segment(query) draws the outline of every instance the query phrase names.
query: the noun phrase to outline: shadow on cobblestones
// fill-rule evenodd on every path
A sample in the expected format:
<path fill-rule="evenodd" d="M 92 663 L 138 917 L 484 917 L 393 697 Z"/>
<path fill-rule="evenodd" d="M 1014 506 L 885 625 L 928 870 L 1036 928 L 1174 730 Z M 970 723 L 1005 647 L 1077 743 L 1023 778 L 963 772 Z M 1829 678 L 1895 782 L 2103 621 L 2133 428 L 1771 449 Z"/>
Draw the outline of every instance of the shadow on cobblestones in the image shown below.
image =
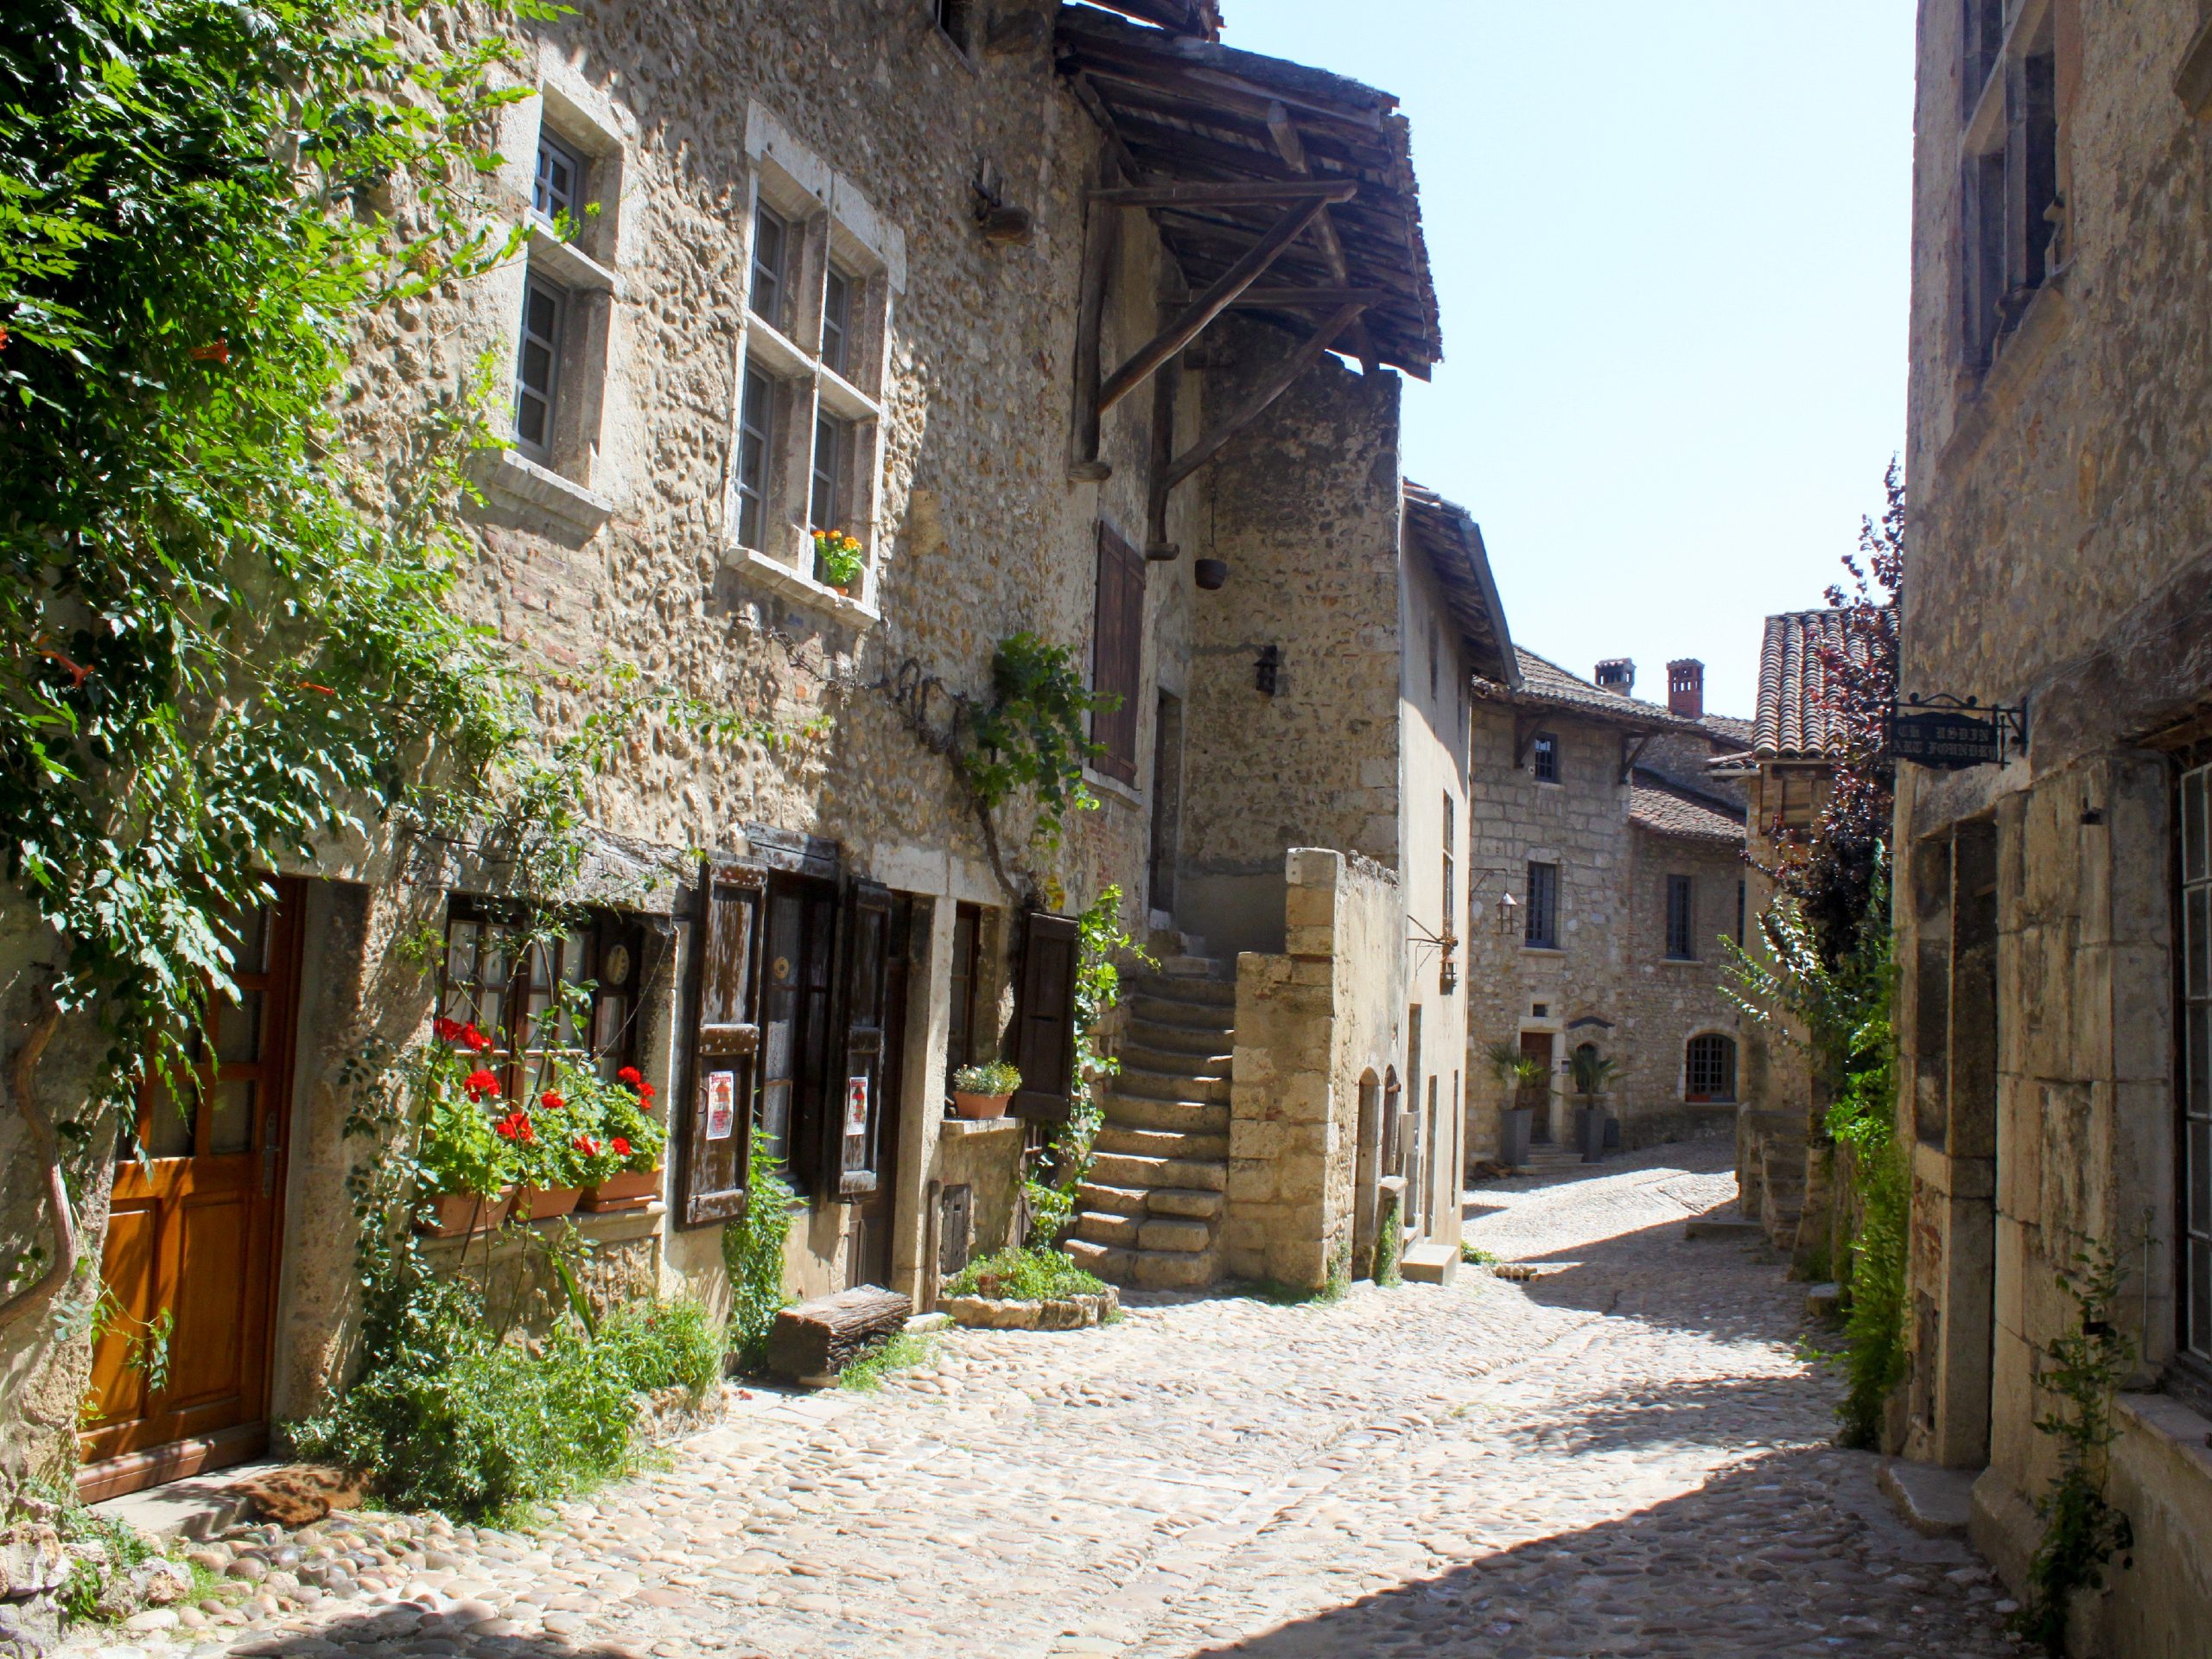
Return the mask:
<path fill-rule="evenodd" d="M 1400 1653 L 1483 1659 L 1581 1659 L 1599 1655 L 1670 1659 L 1800 1659 L 1800 1656 L 1874 1656 L 1883 1659 L 1972 1659 L 2022 1652 L 2002 1630 L 2000 1589 L 1972 1551 L 1952 1541 L 1923 1539 L 1896 1521 L 1872 1485 L 1874 1458 L 1832 1449 L 1796 1449 L 1752 1460 L 1693 1491 L 1599 1525 L 1544 1537 L 1476 1558 L 1465 1567 L 1228 1643 L 1182 1650 L 1252 1659 L 1319 1659 Z M 1483 1504 L 1485 1523 L 1511 1516 L 1515 1503 Z M 1649 1420 L 1675 1433 L 1666 1413 Z"/>

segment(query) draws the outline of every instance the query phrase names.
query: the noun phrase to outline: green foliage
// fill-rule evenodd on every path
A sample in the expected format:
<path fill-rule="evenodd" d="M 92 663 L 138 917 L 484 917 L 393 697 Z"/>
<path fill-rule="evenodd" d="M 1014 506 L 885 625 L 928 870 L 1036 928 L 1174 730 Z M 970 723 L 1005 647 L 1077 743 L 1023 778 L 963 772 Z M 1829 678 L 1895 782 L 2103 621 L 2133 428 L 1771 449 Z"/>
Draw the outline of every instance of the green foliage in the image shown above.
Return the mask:
<path fill-rule="evenodd" d="M 1621 1068 L 1618 1059 L 1600 1055 L 1589 1046 L 1576 1047 L 1570 1056 L 1570 1069 L 1575 1092 L 1581 1096 L 1594 1096 L 1603 1092 Z"/>
<path fill-rule="evenodd" d="M 849 534 L 836 531 L 817 531 L 812 535 L 820 580 L 831 587 L 846 588 L 856 582 L 865 568 L 865 552 L 861 543 Z"/>
<path fill-rule="evenodd" d="M 721 1381 L 723 1367 L 726 1333 L 696 1300 L 683 1299 L 664 1304 L 632 1306 L 618 1310 L 604 1322 L 594 1342 L 594 1351 L 638 1391 L 649 1392 L 681 1386 L 696 1402 Z"/>
<path fill-rule="evenodd" d="M 2037 1429 L 2057 1442 L 2061 1469 L 2036 1505 L 2046 1529 L 2029 1567 L 2027 1599 L 2013 1621 L 2018 1632 L 2054 1656 L 2065 1654 L 2068 1614 L 2075 1591 L 2102 1588 L 2104 1567 L 2114 1554 L 2133 1548 L 2132 1521 L 2107 1500 L 2108 1448 L 2120 1433 L 2113 1421 L 2113 1397 L 2134 1364 L 2135 1345 L 2112 1321 L 2123 1274 L 2117 1255 L 2094 1240 L 2056 1275 L 2056 1287 L 2075 1302 L 2078 1316 L 2075 1328 L 2047 1344 L 2036 1386 L 2056 1398 L 2056 1408 L 2037 1418 Z"/>
<path fill-rule="evenodd" d="M 1084 761 L 1103 752 L 1084 734 L 1085 717 L 1119 708 L 1119 696 L 1089 692 L 1072 651 L 1025 631 L 1001 640 L 994 655 L 991 702 L 971 717 L 972 748 L 962 758 L 969 779 L 984 809 L 995 809 L 1026 788 L 1037 803 L 1036 836 L 1047 848 L 1058 846 L 1067 813 L 1098 806 L 1083 779 Z"/>
<path fill-rule="evenodd" d="M 756 1124 L 752 1134 L 748 1186 L 743 1214 L 722 1228 L 722 1250 L 733 1297 L 728 1334 L 729 1351 L 742 1369 L 757 1372 L 765 1367 L 767 1340 L 778 1313 L 795 1300 L 784 1287 L 785 1251 L 791 1224 L 791 1204 L 796 1193 L 772 1156 L 765 1133 Z"/>
<path fill-rule="evenodd" d="M 887 1376 L 925 1363 L 933 1357 L 936 1346 L 929 1338 L 901 1331 L 894 1332 L 860 1357 L 848 1363 L 837 1375 L 840 1388 L 857 1392 L 871 1392 L 879 1389 Z"/>
<path fill-rule="evenodd" d="M 1392 1288 L 1402 1283 L 1401 1261 L 1403 1240 L 1400 1196 L 1395 1191 L 1384 1193 L 1372 1253 L 1371 1276 L 1377 1287 Z"/>
<path fill-rule="evenodd" d="M 38 1502 L 41 1513 L 51 1515 L 54 1526 L 73 1560 L 57 1597 L 64 1619 L 73 1622 L 96 1618 L 113 1587 L 157 1553 L 135 1526 L 101 1516 L 79 1502 L 73 1490 L 41 1482 L 30 1482 L 23 1488 L 23 1495 Z"/>
<path fill-rule="evenodd" d="M 1028 1241 L 1033 1245 L 1056 1247 L 1072 1224 L 1077 1190 L 1091 1167 L 1093 1146 L 1104 1117 L 1097 1084 L 1119 1072 L 1119 1061 L 1098 1052 L 1097 1030 L 1119 1001 L 1121 960 L 1125 957 L 1148 968 L 1157 962 L 1121 926 L 1120 909 L 1123 895 L 1119 885 L 1108 885 L 1077 918 L 1077 958 L 1073 1000 L 1076 1040 L 1070 1116 L 1052 1143 L 1045 1172 L 1025 1173 L 1023 1191 L 1029 1216 Z"/>
<path fill-rule="evenodd" d="M 372 310 L 486 268 L 506 253 L 469 201 L 492 113 L 527 90 L 494 87 L 505 48 L 482 43 L 410 61 L 370 0 L 299 0 L 247 8 L 202 0 L 20 0 L 0 20 L 0 835 L 9 876 L 70 950 L 56 995 L 65 1007 L 97 1007 L 109 1033 L 110 1099 L 124 1101 L 148 1058 L 181 1079 L 210 991 L 226 991 L 234 918 L 269 893 L 265 870 L 302 859 L 321 839 L 373 830 L 427 760 L 464 791 L 520 730 L 525 712 L 496 637 L 459 619 L 450 594 L 469 551 L 453 518 L 481 424 L 466 397 L 426 409 L 412 448 L 375 477 L 348 461 L 336 410 L 346 399 L 351 335 Z"/>
<path fill-rule="evenodd" d="M 1013 1247 L 971 1262 L 943 1287 L 946 1294 L 1018 1300 L 1065 1300 L 1077 1295 L 1102 1294 L 1105 1287 L 1103 1281 L 1079 1267 L 1062 1250 L 1033 1246 Z"/>
<path fill-rule="evenodd" d="M 1463 1262 L 1472 1265 L 1487 1266 L 1497 1266 L 1501 1259 L 1496 1253 L 1478 1246 L 1469 1242 L 1463 1241 L 1461 1250 Z"/>
<path fill-rule="evenodd" d="M 1499 1040 L 1490 1043 L 1484 1050 L 1485 1059 L 1494 1076 L 1502 1086 L 1510 1090 L 1537 1084 L 1546 1080 L 1546 1068 L 1542 1060 L 1522 1052 L 1516 1042 Z"/>
<path fill-rule="evenodd" d="M 983 1096 L 1010 1096 L 1020 1089 L 1021 1078 L 1019 1070 L 1009 1062 L 999 1060 L 980 1065 L 963 1065 L 955 1071 L 952 1086 L 957 1091 Z"/>
<path fill-rule="evenodd" d="M 422 1128 L 419 1150 L 423 1192 L 487 1196 L 498 1192 L 515 1174 L 507 1144 L 493 1130 L 493 1121 L 482 1105 L 470 1097 L 462 1084 L 468 1070 L 461 1059 L 442 1046 L 423 1045 L 410 1052 L 402 1062 L 408 1073 L 408 1089 L 420 1103 Z"/>

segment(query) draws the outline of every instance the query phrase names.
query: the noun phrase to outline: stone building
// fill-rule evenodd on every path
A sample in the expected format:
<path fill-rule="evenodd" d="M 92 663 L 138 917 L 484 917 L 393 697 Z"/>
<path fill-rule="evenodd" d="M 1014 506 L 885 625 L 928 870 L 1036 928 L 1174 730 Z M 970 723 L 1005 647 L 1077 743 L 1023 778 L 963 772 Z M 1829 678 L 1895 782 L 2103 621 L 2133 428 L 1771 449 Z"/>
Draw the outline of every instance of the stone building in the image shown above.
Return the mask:
<path fill-rule="evenodd" d="M 1522 649 L 1516 684 L 1491 677 L 1475 682 L 1469 767 L 1476 828 L 1468 855 L 1468 1068 L 1465 1145 L 1470 1160 L 1497 1155 L 1502 1109 L 1513 1103 L 1535 1106 L 1534 1137 L 1562 1143 L 1573 1136 L 1573 1054 L 1585 1047 L 1617 1065 L 1603 1103 L 1630 1147 L 1713 1131 L 1735 1119 L 1741 1033 L 1738 1012 L 1719 989 L 1725 942 L 1743 930 L 1745 822 L 1740 789 L 1708 771 L 1715 757 L 1742 747 L 1745 722 L 1705 714 L 1701 664 L 1687 658 L 1669 665 L 1669 707 L 1633 697 L 1634 665 L 1620 658 L 1600 664 L 1594 683 Z M 1501 1042 L 1542 1062 L 1548 1083 L 1507 1100 L 1488 1055 Z"/>
<path fill-rule="evenodd" d="M 349 1062 L 372 1043 L 418 1040 L 434 1014 L 475 1019 L 524 1050 L 557 985 L 588 985 L 588 1039 L 602 1067 L 634 1064 L 671 1108 L 664 1185 L 646 1208 L 580 1215 L 594 1294 L 728 1295 L 721 1230 L 747 1204 L 753 1127 L 798 1187 L 785 1276 L 802 1296 L 874 1281 L 930 1300 L 942 1273 L 1014 1236 L 1022 1160 L 1071 1109 L 1075 914 L 1118 885 L 1125 924 L 1167 946 L 1103 1038 L 1122 1055 L 1077 1248 L 1139 1282 L 1202 1283 L 1227 1270 L 1306 1284 L 1367 1268 L 1392 1195 L 1418 1271 L 1442 1278 L 1456 1262 L 1462 1001 L 1453 995 L 1469 675 L 1510 673 L 1503 622 L 1466 517 L 1399 478 L 1399 373 L 1426 376 L 1441 352 L 1404 123 L 1387 93 L 1222 46 L 1210 0 L 1131 0 L 1117 7 L 833 0 L 804 8 L 597 3 L 515 27 L 529 95 L 506 111 L 487 207 L 527 231 L 523 257 L 456 295 L 393 316 L 362 343 L 353 435 L 365 451 L 402 445 L 416 413 L 480 359 L 498 364 L 514 443 L 484 458 L 468 609 L 518 649 L 588 685 L 620 664 L 651 685 L 771 717 L 791 741 L 734 750 L 642 720 L 596 792 L 579 925 L 549 950 L 512 951 L 514 874 L 498 847 L 378 842 L 287 870 L 240 957 L 248 1018 L 227 1026 L 219 1103 L 190 1124 L 146 1107 L 132 1129 L 150 1162 L 90 1160 L 79 1173 L 107 1281 L 134 1317 L 176 1316 L 165 1387 L 127 1364 L 124 1337 L 57 1341 L 35 1320 L 0 1343 L 8 1469 L 48 1469 L 80 1447 L 95 1497 L 248 1458 L 346 1375 L 353 1275 L 346 1194 Z M 947 753 L 963 709 L 988 702 L 995 651 L 1025 634 L 1066 647 L 1117 707 L 1096 717 L 1091 810 L 1042 841 L 1020 798 L 982 821 Z M 944 1112 L 949 1068 L 1003 1054 L 1025 1073 L 1009 1121 L 961 1123 Z M 63 945 L 9 919 L 0 945 L 10 1044 L 20 1041 L 29 978 Z M 70 1026 L 49 1050 L 43 1087 L 63 1093 L 97 1062 L 92 1033 Z M 839 528 L 862 546 L 860 575 L 833 587 L 809 532 Z M 0 1214 L 14 1240 L 36 1232 L 38 1195 L 11 1172 Z M 526 1255 L 509 1239 L 469 1247 L 472 1269 L 521 1280 Z M 548 700 L 572 722 L 595 695 L 564 688 Z"/>
<path fill-rule="evenodd" d="M 1923 7 L 1919 23 L 1908 467 L 1912 504 L 1901 688 L 2012 709 L 2000 764 L 1900 768 L 1896 833 L 1899 1131 L 1911 1150 L 1910 1377 L 1891 1427 L 1908 1456 L 1973 1472 L 1974 1535 L 2017 1587 L 2044 1529 L 2033 1505 L 2058 1466 L 2058 1444 L 2036 1425 L 2061 1403 L 2043 1384 L 2050 1343 L 2083 1325 L 2056 1278 L 2083 1252 L 2110 1252 L 2124 1276 L 2105 1317 L 2139 1356 L 2117 1403 L 2108 1497 L 2132 1523 L 2133 1550 L 2074 1605 L 2075 1652 L 2131 1656 L 2202 1652 L 2212 1617 L 2212 1141 L 2207 779 L 2212 777 L 2212 499 L 2203 432 L 2212 385 L 2212 313 L 2196 301 L 2212 249 L 2212 29 L 2192 0 L 2115 8 L 2069 0 Z"/>

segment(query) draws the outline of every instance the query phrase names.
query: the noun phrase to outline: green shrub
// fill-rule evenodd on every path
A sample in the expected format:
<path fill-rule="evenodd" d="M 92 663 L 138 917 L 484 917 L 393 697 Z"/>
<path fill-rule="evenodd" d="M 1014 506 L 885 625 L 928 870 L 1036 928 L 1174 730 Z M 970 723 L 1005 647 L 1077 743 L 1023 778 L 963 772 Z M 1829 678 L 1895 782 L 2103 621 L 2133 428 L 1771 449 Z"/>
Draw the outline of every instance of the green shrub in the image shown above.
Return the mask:
<path fill-rule="evenodd" d="M 729 1351 L 744 1370 L 758 1371 L 765 1368 L 767 1340 L 778 1313 L 795 1300 L 785 1291 L 784 1281 L 785 1244 L 791 1224 L 790 1205 L 795 1193 L 771 1153 L 766 1135 L 756 1127 L 751 1138 L 750 1184 L 743 1215 L 722 1228 L 722 1249 L 732 1290 L 732 1310 L 728 1333 Z"/>
<path fill-rule="evenodd" d="M 1011 1096 L 1021 1086 L 1021 1074 L 1011 1063 L 999 1060 L 985 1064 L 964 1065 L 955 1071 L 952 1085 L 956 1091 L 988 1096 Z"/>
<path fill-rule="evenodd" d="M 1080 1294 L 1097 1294 L 1106 1288 L 1103 1281 L 1079 1267 L 1064 1252 L 1034 1247 L 1010 1248 L 971 1262 L 944 1287 L 947 1294 L 1016 1300 L 1065 1300 Z"/>
<path fill-rule="evenodd" d="M 885 1376 L 912 1368 L 928 1360 L 934 1353 L 934 1344 L 926 1338 L 901 1331 L 895 1332 L 865 1354 L 846 1365 L 838 1374 L 838 1386 L 853 1391 L 868 1392 L 879 1389 Z"/>
<path fill-rule="evenodd" d="M 1371 1275 L 1374 1283 L 1380 1288 L 1392 1288 L 1402 1283 L 1401 1256 L 1403 1242 L 1403 1226 L 1401 1215 L 1401 1198 L 1395 1191 L 1385 1194 L 1381 1209 L 1372 1254 Z"/>
<path fill-rule="evenodd" d="M 594 1347 L 624 1376 L 632 1390 L 648 1393 L 678 1385 L 685 1388 L 696 1402 L 721 1379 L 726 1334 L 697 1300 L 681 1299 L 667 1304 L 624 1307 L 604 1321 Z"/>

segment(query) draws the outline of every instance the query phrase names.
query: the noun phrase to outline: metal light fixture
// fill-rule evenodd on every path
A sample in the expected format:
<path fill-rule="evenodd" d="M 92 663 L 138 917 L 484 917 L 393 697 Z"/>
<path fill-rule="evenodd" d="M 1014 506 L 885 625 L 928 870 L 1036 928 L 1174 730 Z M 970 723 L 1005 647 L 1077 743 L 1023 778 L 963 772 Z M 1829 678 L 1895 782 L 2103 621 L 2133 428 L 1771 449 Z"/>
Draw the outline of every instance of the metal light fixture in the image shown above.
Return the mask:
<path fill-rule="evenodd" d="M 1271 697 L 1277 694 L 1279 671 L 1281 660 L 1281 650 L 1276 645 L 1268 644 L 1261 647 L 1255 663 L 1255 685 L 1260 692 Z"/>

